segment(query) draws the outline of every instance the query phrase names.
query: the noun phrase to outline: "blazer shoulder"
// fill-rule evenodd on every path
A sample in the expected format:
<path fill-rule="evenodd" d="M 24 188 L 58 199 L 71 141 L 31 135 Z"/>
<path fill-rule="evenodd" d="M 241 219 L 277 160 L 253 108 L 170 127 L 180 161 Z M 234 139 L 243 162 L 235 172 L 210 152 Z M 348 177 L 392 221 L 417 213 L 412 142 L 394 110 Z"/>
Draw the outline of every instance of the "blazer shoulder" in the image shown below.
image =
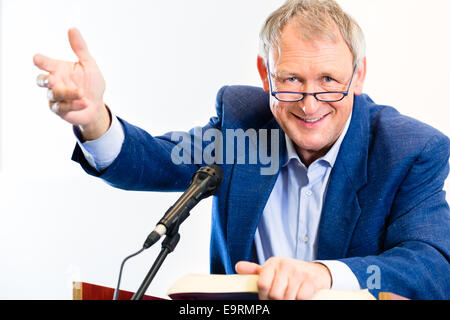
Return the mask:
<path fill-rule="evenodd" d="M 418 155 L 425 150 L 430 149 L 439 150 L 439 153 L 449 156 L 450 150 L 450 139 L 444 134 L 435 128 L 423 122 L 408 116 L 402 114 L 393 107 L 378 105 L 369 102 L 370 126 L 371 130 L 372 144 L 381 144 L 384 150 L 389 150 L 400 158 L 410 155 Z"/>
<path fill-rule="evenodd" d="M 255 127 L 262 126 L 273 118 L 270 108 L 270 103 L 269 94 L 262 89 L 263 88 L 248 86 L 226 86 L 221 88 L 217 95 L 216 102 L 216 112 L 223 125 L 227 127 L 245 128 L 251 125 Z"/>

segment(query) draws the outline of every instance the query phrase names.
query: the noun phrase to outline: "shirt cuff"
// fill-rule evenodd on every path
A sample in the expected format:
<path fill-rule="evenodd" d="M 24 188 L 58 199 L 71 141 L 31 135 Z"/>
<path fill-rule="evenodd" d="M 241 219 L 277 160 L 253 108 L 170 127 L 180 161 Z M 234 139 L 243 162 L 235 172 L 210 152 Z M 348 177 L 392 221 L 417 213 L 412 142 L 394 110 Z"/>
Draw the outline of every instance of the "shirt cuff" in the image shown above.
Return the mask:
<path fill-rule="evenodd" d="M 78 127 L 73 125 L 73 130 L 77 140 L 77 142 L 90 166 L 94 168 L 99 172 L 100 172 L 110 166 L 115 160 L 121 151 L 125 136 L 122 126 L 116 116 L 112 115 L 111 117 L 112 121 L 111 125 L 107 132 L 97 140 L 82 142 L 82 137 Z"/>
<path fill-rule="evenodd" d="M 325 265 L 329 270 L 332 277 L 332 285 L 331 290 L 351 291 L 355 291 L 362 290 L 358 280 L 350 268 L 344 263 L 340 261 L 332 260 L 324 261 L 318 260 L 320 261 L 313 261 Z"/>

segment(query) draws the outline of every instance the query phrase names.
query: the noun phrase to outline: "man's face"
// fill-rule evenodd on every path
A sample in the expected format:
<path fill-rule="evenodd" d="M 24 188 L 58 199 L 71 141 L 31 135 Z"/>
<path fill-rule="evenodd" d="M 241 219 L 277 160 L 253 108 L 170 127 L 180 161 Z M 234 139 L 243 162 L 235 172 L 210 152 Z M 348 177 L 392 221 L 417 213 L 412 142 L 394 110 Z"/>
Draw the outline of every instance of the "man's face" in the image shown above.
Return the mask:
<path fill-rule="evenodd" d="M 328 40 L 320 41 L 310 41 L 303 38 L 296 29 L 296 25 L 291 22 L 286 25 L 280 38 L 280 45 L 278 49 L 273 50 L 269 60 L 273 91 L 286 91 L 282 88 L 298 88 L 299 91 L 308 93 L 334 91 L 346 91 L 351 80 L 353 69 L 353 55 L 339 32 L 334 43 Z M 312 96 L 306 96 L 301 102 L 280 102 L 271 96 L 271 109 L 274 116 L 281 127 L 294 143 L 298 153 L 307 166 L 317 159 L 326 154 L 340 136 L 351 113 L 354 101 L 353 94 L 361 94 L 365 75 L 365 60 L 364 66 L 356 72 L 348 96 L 339 102 L 319 102 Z M 267 69 L 259 58 L 258 65 L 266 92 L 270 92 Z"/>

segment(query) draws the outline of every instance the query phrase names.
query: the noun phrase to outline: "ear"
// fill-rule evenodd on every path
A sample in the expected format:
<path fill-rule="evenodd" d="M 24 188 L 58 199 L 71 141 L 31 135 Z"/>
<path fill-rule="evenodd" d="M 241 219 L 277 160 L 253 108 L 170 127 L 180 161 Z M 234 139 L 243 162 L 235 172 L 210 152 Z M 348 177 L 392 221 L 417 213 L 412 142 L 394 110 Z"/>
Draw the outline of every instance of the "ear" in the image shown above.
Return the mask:
<path fill-rule="evenodd" d="M 267 66 L 264 60 L 261 56 L 258 56 L 257 59 L 257 66 L 260 77 L 262 81 L 263 87 L 266 92 L 270 92 L 270 88 L 269 81 L 268 77 Z"/>
<path fill-rule="evenodd" d="M 363 88 L 367 70 L 366 57 L 365 57 L 362 62 L 362 64 L 355 75 L 355 79 L 354 94 L 357 95 L 361 95 L 363 92 Z"/>

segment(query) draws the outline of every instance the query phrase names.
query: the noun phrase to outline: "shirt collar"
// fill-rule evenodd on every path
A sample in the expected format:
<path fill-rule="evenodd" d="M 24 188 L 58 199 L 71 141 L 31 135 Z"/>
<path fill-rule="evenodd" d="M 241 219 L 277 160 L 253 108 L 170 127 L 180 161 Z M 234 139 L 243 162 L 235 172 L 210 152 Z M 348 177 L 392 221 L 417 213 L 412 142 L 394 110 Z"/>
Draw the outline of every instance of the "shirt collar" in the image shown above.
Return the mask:
<path fill-rule="evenodd" d="M 321 161 L 325 161 L 330 167 L 333 167 L 337 158 L 342 142 L 345 137 L 349 127 L 352 117 L 352 111 L 346 123 L 346 124 L 342 133 L 336 142 L 328 152 L 326 155 L 316 160 L 315 162 Z M 286 150 L 287 154 L 286 161 L 283 165 L 284 168 L 293 159 L 303 164 L 296 151 L 294 145 L 293 141 L 289 138 L 287 134 L 285 134 L 286 142 Z"/>

